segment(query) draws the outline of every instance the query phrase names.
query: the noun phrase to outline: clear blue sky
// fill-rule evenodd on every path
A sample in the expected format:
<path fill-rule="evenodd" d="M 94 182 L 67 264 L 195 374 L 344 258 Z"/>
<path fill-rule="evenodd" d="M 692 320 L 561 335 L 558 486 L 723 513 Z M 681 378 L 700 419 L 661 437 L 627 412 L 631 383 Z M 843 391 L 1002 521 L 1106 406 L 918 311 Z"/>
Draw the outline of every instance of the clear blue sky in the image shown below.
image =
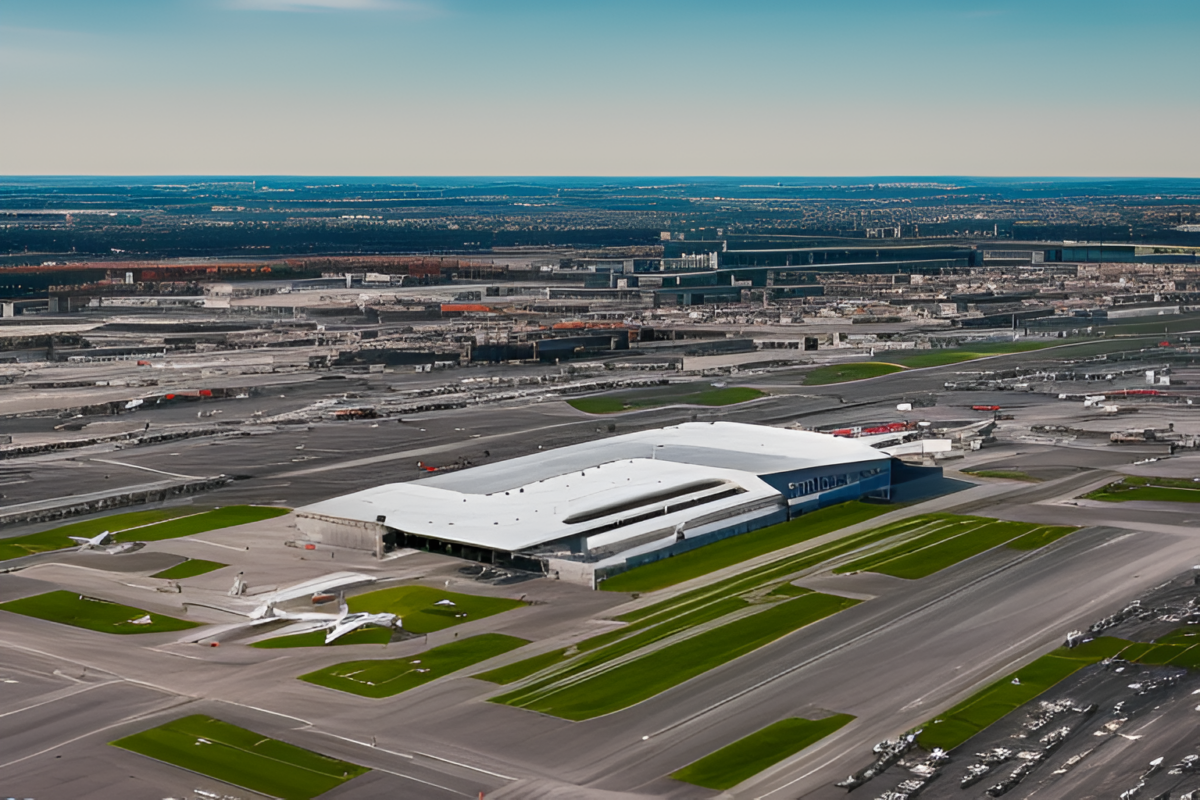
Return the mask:
<path fill-rule="evenodd" d="M 0 0 L 0 174 L 594 175 L 1093 175 L 1200 176 L 1200 89 L 1195 58 L 1200 12 L 1198 0 L 820 0 Z"/>

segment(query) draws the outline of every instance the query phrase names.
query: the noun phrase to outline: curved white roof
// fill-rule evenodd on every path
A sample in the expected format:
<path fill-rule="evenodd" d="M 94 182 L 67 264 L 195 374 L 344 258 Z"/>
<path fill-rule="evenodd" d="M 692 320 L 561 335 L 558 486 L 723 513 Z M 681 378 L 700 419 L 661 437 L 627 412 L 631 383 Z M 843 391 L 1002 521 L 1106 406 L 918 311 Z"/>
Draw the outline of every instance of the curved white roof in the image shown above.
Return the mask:
<path fill-rule="evenodd" d="M 887 455 L 860 441 L 821 433 L 733 422 L 706 422 L 684 424 L 626 434 L 426 478 L 421 483 L 466 492 L 491 492 L 514 488 L 533 480 L 538 480 L 608 462 L 638 458 L 650 458 L 688 464 L 740 470 L 760 475 L 827 465 L 889 459 Z"/>
<path fill-rule="evenodd" d="M 625 435 L 598 442 L 564 448 L 419 481 L 383 485 L 297 509 L 297 515 L 374 522 L 382 515 L 387 526 L 421 536 L 514 553 L 574 536 L 583 537 L 587 549 L 610 548 L 655 536 L 671 536 L 675 528 L 715 514 L 732 516 L 784 502 L 779 493 L 758 475 L 843 463 L 887 460 L 889 456 L 858 442 L 816 433 L 724 422 L 695 423 Z"/>

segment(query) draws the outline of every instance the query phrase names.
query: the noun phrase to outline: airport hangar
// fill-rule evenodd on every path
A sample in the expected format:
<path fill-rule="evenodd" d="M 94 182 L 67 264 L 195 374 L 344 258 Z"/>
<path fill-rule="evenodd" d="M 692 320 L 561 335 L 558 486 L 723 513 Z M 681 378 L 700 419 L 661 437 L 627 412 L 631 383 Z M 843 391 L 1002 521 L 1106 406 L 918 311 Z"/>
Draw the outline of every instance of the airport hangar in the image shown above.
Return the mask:
<path fill-rule="evenodd" d="M 410 482 L 386 484 L 296 509 L 297 526 L 309 541 L 375 551 L 379 557 L 392 548 L 409 547 L 512 568 L 542 572 L 567 581 L 593 586 L 604 577 L 722 539 L 795 518 L 803 513 L 851 499 L 893 500 L 895 480 L 908 480 L 911 486 L 941 479 L 941 469 L 925 470 L 913 481 L 913 469 L 863 441 L 819 433 L 732 422 L 691 423 L 633 433 L 552 450 Z"/>

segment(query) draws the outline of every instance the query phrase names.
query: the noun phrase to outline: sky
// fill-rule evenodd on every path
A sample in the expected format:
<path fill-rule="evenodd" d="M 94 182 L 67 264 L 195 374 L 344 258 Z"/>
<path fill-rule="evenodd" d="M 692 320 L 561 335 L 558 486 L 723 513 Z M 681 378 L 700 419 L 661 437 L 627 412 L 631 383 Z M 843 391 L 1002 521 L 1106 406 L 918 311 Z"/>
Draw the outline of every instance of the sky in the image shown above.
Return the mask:
<path fill-rule="evenodd" d="M 813 176 L 899 175 L 1200 177 L 1200 99 L 1194 57 L 1200 10 L 1197 0 L 626 0 L 0 0 L 0 175 L 334 175 Z"/>

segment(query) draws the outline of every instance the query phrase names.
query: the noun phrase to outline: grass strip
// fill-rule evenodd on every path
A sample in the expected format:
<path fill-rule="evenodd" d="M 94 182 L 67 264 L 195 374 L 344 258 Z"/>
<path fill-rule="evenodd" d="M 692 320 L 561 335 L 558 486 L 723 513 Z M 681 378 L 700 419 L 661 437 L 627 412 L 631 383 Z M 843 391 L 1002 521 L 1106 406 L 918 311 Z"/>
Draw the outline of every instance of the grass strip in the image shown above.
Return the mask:
<path fill-rule="evenodd" d="M 325 647 L 326 630 L 319 630 L 267 639 L 249 645 L 261 649 L 280 649 L 300 647 Z M 334 646 L 370 644 L 388 644 L 392 638 L 392 630 L 380 627 L 364 627 L 342 635 L 330 644 Z"/>
<path fill-rule="evenodd" d="M 857 560 L 836 569 L 837 573 L 868 571 L 906 579 L 919 579 L 1004 544 L 1019 550 L 1035 549 L 1079 529 L 1065 526 L 1044 526 L 1028 523 L 993 520 L 977 517 L 940 514 L 929 514 L 915 519 L 923 519 L 926 523 L 916 536 L 893 547 Z"/>
<path fill-rule="evenodd" d="M 1010 541 L 1005 546 L 1011 549 L 1025 551 L 1038 549 L 1078 530 L 1080 528 L 1068 526 L 1038 526 L 1029 532 Z"/>
<path fill-rule="evenodd" d="M 177 580 L 194 577 L 228 566 L 222 563 L 199 559 L 188 559 L 178 564 L 150 576 L 154 578 Z"/>
<path fill-rule="evenodd" d="M 1200 645 L 1194 645 L 1186 648 L 1182 653 L 1175 656 L 1169 663 L 1172 666 L 1184 668 L 1194 671 L 1200 671 Z"/>
<path fill-rule="evenodd" d="M 981 527 L 987 522 L 978 518 L 956 517 L 949 515 L 930 514 L 910 519 L 915 523 L 920 523 L 907 532 L 912 535 L 898 544 L 879 552 L 872 553 L 835 569 L 836 574 L 871 571 L 898 558 L 924 551 L 937 544 Z"/>
<path fill-rule="evenodd" d="M 1157 643 L 1136 657 L 1137 663 L 1148 665 L 1163 665 L 1172 664 L 1174 660 L 1184 655 L 1186 651 L 1190 649 L 1191 645 L 1185 644 L 1165 644 Z"/>
<path fill-rule="evenodd" d="M 392 613 L 400 617 L 403 628 L 411 633 L 422 634 L 434 632 L 467 622 L 501 613 L 524 605 L 523 601 L 459 593 L 417 585 L 390 588 L 351 597 L 347 603 L 351 612 Z M 452 605 L 435 605 L 447 600 Z"/>
<path fill-rule="evenodd" d="M 552 651 L 472 676 L 478 679 L 502 685 L 506 685 L 523 679 L 559 663 L 565 658 L 566 648 Z"/>
<path fill-rule="evenodd" d="M 39 533 L 0 539 L 0 561 L 77 546 L 70 536 L 93 537 L 105 531 L 117 533 L 164 520 L 195 513 L 195 509 L 185 508 L 164 509 L 160 508 L 117 514 L 80 521 Z"/>
<path fill-rule="evenodd" d="M 1155 642 L 1161 644 L 1186 644 L 1191 645 L 1200 644 L 1200 629 L 1193 626 L 1188 626 L 1174 630 L 1167 634 L 1156 639 Z"/>
<path fill-rule="evenodd" d="M 585 678 L 546 686 L 526 687 L 492 701 L 532 709 L 575 721 L 593 718 L 631 706 L 763 646 L 807 625 L 856 604 L 856 600 L 813 592 L 667 646 Z"/>
<path fill-rule="evenodd" d="M 1130 647 L 1130 642 L 1112 637 L 1102 637 L 1071 649 L 1060 648 L 1037 659 L 1028 665 L 998 680 L 924 725 L 918 740 L 921 747 L 930 750 L 935 747 L 951 750 L 1084 667 L 1120 653 Z"/>
<path fill-rule="evenodd" d="M 797 753 L 836 731 L 855 718 L 850 715 L 838 714 L 819 720 L 796 718 L 781 720 L 708 755 L 671 775 L 673 779 L 716 790 L 727 790 L 784 759 Z"/>
<path fill-rule="evenodd" d="M 666 405 L 681 404 L 716 407 L 740 403 L 766 396 L 767 392 L 747 387 L 722 387 L 682 393 L 659 389 L 649 392 L 626 392 L 571 399 L 566 402 L 578 410 L 593 414 L 611 414 L 628 410 L 650 408 Z"/>
<path fill-rule="evenodd" d="M 554 651 L 558 657 L 551 659 L 547 653 L 496 670 L 506 680 L 493 681 L 506 684 L 549 670 L 532 688 L 543 688 L 634 652 L 657 641 L 685 630 L 747 608 L 746 602 L 738 597 L 727 597 L 684 614 L 666 614 L 595 636 L 574 645 L 575 655 L 568 655 L 570 649 Z"/>
<path fill-rule="evenodd" d="M 309 800 L 369 771 L 364 767 L 336 759 L 273 739 L 210 717 L 193 715 L 114 741 L 112 745 L 196 772 L 227 783 L 286 800 Z"/>
<path fill-rule="evenodd" d="M 949 365 L 991 356 L 1029 352 L 1063 344 L 1063 340 L 979 343 L 957 348 L 939 348 L 928 350 L 888 351 L 888 362 L 853 362 L 819 367 L 805 374 L 804 385 L 825 385 L 877 377 L 909 369 Z"/>
<path fill-rule="evenodd" d="M 900 535 L 925 522 L 920 516 L 854 534 L 798 554 L 774 561 L 750 571 L 684 593 L 678 596 L 628 613 L 618 618 L 623 621 L 634 622 L 661 615 L 683 613 L 686 609 L 709 603 L 726 596 L 747 592 L 775 581 L 781 582 L 797 573 L 891 537 Z"/>
<path fill-rule="evenodd" d="M 739 597 L 725 597 L 712 603 L 682 614 L 671 611 L 585 640 L 575 645 L 580 652 L 587 652 L 604 647 L 615 641 L 623 641 L 626 648 L 630 645 L 643 646 L 675 633 L 719 618 L 746 608 L 746 602 Z M 642 632 L 631 635 L 638 630 Z"/>
<path fill-rule="evenodd" d="M 894 510 L 895 506 L 890 506 L 853 501 L 821 509 L 782 523 L 718 541 L 684 553 L 637 567 L 602 581 L 599 588 L 608 591 L 648 592 L 668 587 L 759 556 L 865 521 Z"/>
<path fill-rule="evenodd" d="M 819 386 L 866 379 L 894 373 L 904 371 L 905 367 L 893 363 L 875 362 L 854 362 L 821 366 L 814 369 L 805 374 L 803 384 L 807 386 Z"/>
<path fill-rule="evenodd" d="M 59 590 L 0 604 L 0 609 L 27 616 L 76 627 L 112 634 L 135 634 L 177 631 L 197 627 L 199 623 L 179 619 L 71 592 Z M 132 621 L 146 619 L 150 622 L 136 624 Z"/>
<path fill-rule="evenodd" d="M 430 649 L 411 657 L 383 660 L 366 660 L 345 662 L 300 676 L 301 680 L 341 691 L 372 698 L 389 697 L 525 645 L 527 640 L 505 635 L 492 633 L 474 636 Z"/>
<path fill-rule="evenodd" d="M 811 590 L 797 586 L 791 583 L 784 583 L 771 590 L 768 594 L 771 596 L 784 596 L 791 597 L 798 596 L 809 593 Z"/>
<path fill-rule="evenodd" d="M 1153 477 L 1135 476 L 1126 476 L 1122 482 L 1131 486 L 1151 486 L 1169 488 L 1187 489 L 1200 492 L 1200 479 L 1186 478 Z"/>
<path fill-rule="evenodd" d="M 1029 352 L 1064 344 L 1062 339 L 1055 340 L 979 343 L 973 344 L 958 348 L 940 348 L 925 350 L 893 351 L 889 353 L 890 360 L 897 364 L 910 368 L 922 368 L 954 364 L 986 357 Z"/>
<path fill-rule="evenodd" d="M 996 523 L 976 528 L 944 540 L 924 550 L 901 556 L 876 567 L 871 571 L 909 580 L 922 578 L 1006 543 L 1015 537 L 1018 531 L 1028 531 L 1029 525 L 1014 526 L 1009 523 Z"/>
<path fill-rule="evenodd" d="M 1084 495 L 1085 498 L 1107 502 L 1123 502 L 1134 501 L 1200 503 L 1200 485 L 1180 479 L 1142 479 L 1127 477 Z"/>
<path fill-rule="evenodd" d="M 225 507 L 171 520 L 141 528 L 129 538 L 148 542 L 182 537 L 269 519 L 281 516 L 291 512 L 289 508 L 263 506 L 243 506 Z"/>
<path fill-rule="evenodd" d="M 1024 472 L 1016 470 L 994 470 L 983 469 L 979 470 L 966 470 L 965 473 L 979 477 L 1004 479 L 1028 482 L 1042 482 L 1042 479 L 1030 475 Z"/>

